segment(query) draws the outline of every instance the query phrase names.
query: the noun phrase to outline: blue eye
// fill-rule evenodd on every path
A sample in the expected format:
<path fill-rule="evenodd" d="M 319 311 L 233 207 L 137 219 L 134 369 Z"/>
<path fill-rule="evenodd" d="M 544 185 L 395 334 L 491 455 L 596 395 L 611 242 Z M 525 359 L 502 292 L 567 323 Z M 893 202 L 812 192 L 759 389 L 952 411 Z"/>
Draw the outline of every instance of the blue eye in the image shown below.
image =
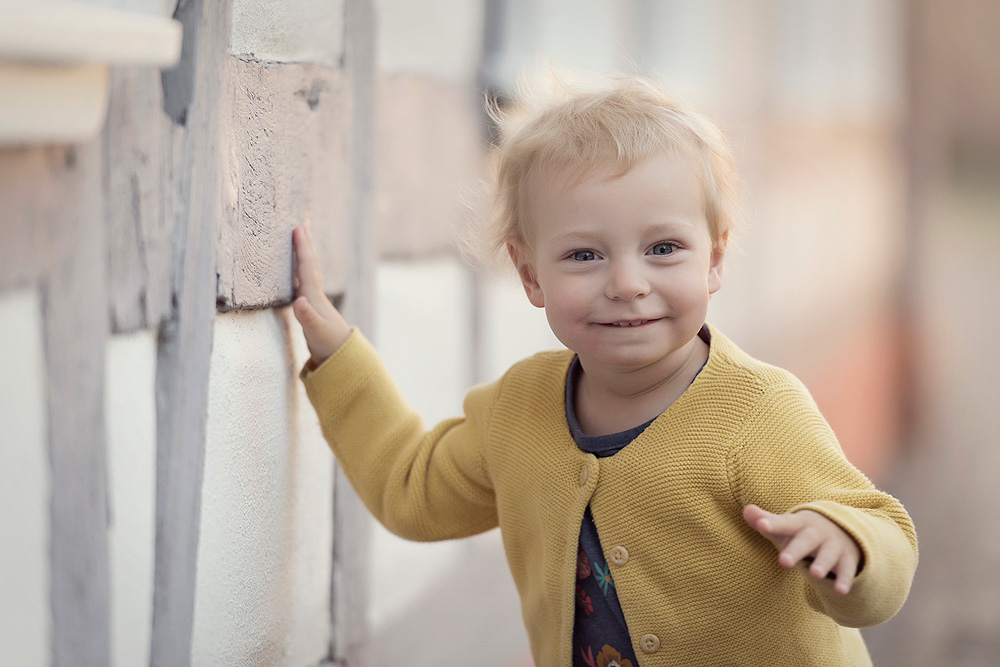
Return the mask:
<path fill-rule="evenodd" d="M 597 257 L 595 252 L 588 250 L 579 250 L 575 251 L 571 254 L 571 258 L 575 261 L 582 262 L 594 261 Z"/>
<path fill-rule="evenodd" d="M 677 247 L 674 243 L 665 242 L 661 243 L 657 243 L 650 249 L 649 254 L 663 256 L 672 254 Z"/>

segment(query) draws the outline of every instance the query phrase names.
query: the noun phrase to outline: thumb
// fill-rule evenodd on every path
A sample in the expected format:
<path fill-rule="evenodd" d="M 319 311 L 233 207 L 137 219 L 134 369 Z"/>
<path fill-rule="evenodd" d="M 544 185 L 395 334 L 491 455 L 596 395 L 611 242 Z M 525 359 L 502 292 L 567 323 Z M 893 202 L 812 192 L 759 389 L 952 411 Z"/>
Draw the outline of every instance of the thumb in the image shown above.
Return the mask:
<path fill-rule="evenodd" d="M 316 310 L 314 309 L 305 296 L 299 296 L 293 303 L 293 312 L 296 318 L 304 328 L 310 328 L 316 324 L 320 317 Z"/>

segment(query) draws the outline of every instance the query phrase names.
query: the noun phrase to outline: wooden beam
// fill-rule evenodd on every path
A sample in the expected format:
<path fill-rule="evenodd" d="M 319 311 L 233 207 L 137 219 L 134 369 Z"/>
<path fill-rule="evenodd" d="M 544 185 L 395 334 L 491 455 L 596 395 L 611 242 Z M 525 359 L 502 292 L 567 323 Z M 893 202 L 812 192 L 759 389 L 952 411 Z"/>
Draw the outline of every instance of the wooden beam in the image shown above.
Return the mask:
<path fill-rule="evenodd" d="M 219 108 L 223 70 L 230 31 L 230 2 L 190 1 L 179 5 L 177 18 L 183 23 L 186 36 L 181 57 L 193 60 L 181 63 L 175 78 L 164 76 L 164 106 L 171 118 L 184 128 L 173 186 L 177 204 L 173 241 L 172 316 L 160 329 L 156 382 L 157 428 L 156 554 L 151 663 L 154 667 L 185 667 L 190 664 L 207 411 L 208 385 L 215 313 L 215 237 L 220 214 L 219 173 Z"/>
<path fill-rule="evenodd" d="M 350 250 L 350 271 L 343 303 L 338 305 L 349 319 L 371 334 L 374 320 L 374 277 L 377 253 L 373 224 L 373 159 L 375 84 L 375 13 L 372 0 L 347 0 L 345 18 L 346 40 L 345 67 L 349 78 L 353 105 L 351 127 Z M 331 655 L 334 664 L 367 667 L 371 662 L 371 654 L 366 645 L 368 641 L 368 593 L 370 574 L 370 517 L 341 470 L 337 468 L 334 486 L 334 531 L 331 587 L 333 636 Z"/>
<path fill-rule="evenodd" d="M 53 665 L 97 667 L 110 664 L 110 586 L 108 556 L 108 523 L 109 519 L 104 411 L 104 349 L 107 333 L 105 310 L 104 231 L 100 182 L 100 143 L 96 141 L 85 147 L 49 150 L 54 177 L 30 195 L 45 206 L 47 219 L 34 222 L 48 226 L 51 234 L 73 238 L 73 243 L 41 280 L 48 401 L 48 434 L 52 470 L 51 595 L 53 627 Z"/>

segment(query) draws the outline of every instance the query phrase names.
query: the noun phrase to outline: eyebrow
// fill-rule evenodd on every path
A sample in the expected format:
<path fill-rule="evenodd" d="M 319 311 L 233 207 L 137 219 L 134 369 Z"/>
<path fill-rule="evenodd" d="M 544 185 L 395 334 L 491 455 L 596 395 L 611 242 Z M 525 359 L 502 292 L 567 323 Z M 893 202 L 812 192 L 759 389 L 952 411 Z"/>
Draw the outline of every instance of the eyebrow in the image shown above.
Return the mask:
<path fill-rule="evenodd" d="M 687 221 L 675 219 L 671 219 L 653 224 L 647 230 L 648 235 L 653 236 L 674 234 L 687 231 L 694 229 L 694 224 Z M 572 231 L 561 234 L 559 234 L 552 238 L 552 242 L 556 243 L 569 242 L 588 242 L 599 234 L 582 231 Z"/>

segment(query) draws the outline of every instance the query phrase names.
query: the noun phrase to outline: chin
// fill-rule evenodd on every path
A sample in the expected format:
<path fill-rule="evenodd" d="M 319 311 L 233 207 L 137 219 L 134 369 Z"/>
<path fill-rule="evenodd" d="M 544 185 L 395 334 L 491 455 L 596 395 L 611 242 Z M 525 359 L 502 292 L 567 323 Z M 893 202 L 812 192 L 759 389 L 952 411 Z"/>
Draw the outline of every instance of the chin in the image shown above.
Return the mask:
<path fill-rule="evenodd" d="M 589 355 L 589 359 L 604 365 L 617 367 L 625 369 L 639 369 L 653 365 L 669 356 L 670 352 L 666 350 L 654 351 L 648 350 L 626 349 L 624 345 L 617 349 L 600 351 Z"/>

